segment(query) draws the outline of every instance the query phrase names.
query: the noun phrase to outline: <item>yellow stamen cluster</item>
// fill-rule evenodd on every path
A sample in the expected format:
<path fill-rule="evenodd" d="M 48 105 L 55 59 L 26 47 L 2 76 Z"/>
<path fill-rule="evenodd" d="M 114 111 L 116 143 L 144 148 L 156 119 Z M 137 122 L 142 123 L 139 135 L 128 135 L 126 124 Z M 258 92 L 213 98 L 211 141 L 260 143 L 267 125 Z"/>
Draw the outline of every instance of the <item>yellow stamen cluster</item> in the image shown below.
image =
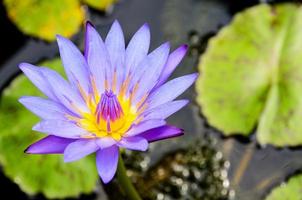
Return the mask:
<path fill-rule="evenodd" d="M 130 78 L 128 77 L 124 82 L 117 97 L 118 101 L 122 110 L 120 117 L 114 120 L 110 120 L 109 125 L 110 129 L 108 129 L 108 121 L 102 117 L 98 117 L 97 108 L 98 104 L 101 100 L 101 95 L 98 93 L 96 85 L 93 77 L 91 77 L 92 83 L 93 94 L 89 95 L 90 96 L 85 95 L 83 91 L 79 85 L 79 90 L 85 101 L 90 112 L 81 112 L 81 118 L 70 116 L 66 116 L 71 120 L 77 123 L 77 125 L 91 133 L 82 137 L 88 138 L 93 137 L 104 137 L 109 136 L 116 140 L 120 140 L 122 137 L 128 130 L 134 122 L 139 122 L 138 116 L 142 112 L 141 109 L 139 111 L 137 110 L 142 104 L 146 98 L 146 96 L 135 106 L 131 106 L 131 101 L 133 93 L 126 99 L 126 89 L 129 85 Z M 116 73 L 113 80 L 113 91 L 115 90 L 116 84 Z M 106 80 L 105 85 L 107 89 L 108 85 Z"/>
<path fill-rule="evenodd" d="M 102 118 L 101 118 L 99 122 L 97 122 L 97 117 L 95 113 L 96 109 L 96 104 L 90 104 L 88 108 L 92 111 L 90 113 L 86 113 L 83 115 L 83 119 L 80 120 L 80 125 L 84 128 L 90 132 L 94 133 L 97 137 L 104 137 L 109 135 L 110 136 L 116 140 L 120 140 L 121 138 L 130 127 L 137 116 L 136 114 L 136 110 L 132 106 L 131 108 L 130 100 L 126 100 L 121 97 L 118 98 L 120 104 L 123 111 L 123 113 L 121 117 L 114 121 L 111 121 L 110 124 L 111 129 L 108 133 L 107 126 L 107 121 Z"/>

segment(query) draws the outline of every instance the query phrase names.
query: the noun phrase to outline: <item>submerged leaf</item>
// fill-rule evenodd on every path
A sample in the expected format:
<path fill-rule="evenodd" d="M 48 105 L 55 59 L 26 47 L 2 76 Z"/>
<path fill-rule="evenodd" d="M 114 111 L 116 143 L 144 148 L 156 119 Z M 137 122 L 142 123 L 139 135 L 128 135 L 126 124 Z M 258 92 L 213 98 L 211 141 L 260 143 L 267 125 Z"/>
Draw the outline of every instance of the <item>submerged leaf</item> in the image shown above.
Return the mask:
<path fill-rule="evenodd" d="M 78 31 L 84 19 L 84 10 L 80 6 L 80 2 L 76 0 L 50 0 L 24 0 L 20 1 L 16 0 L 4 0 L 4 4 L 6 8 L 9 17 L 16 25 L 20 30 L 27 34 L 44 39 L 48 41 L 54 40 L 56 34 L 60 34 L 66 37 L 70 37 Z"/>
<path fill-rule="evenodd" d="M 198 93 L 197 101 L 201 105 L 203 114 L 207 117 L 209 123 L 222 131 L 226 135 L 238 134 L 249 135 L 256 126 L 257 137 L 260 144 L 272 144 L 278 146 L 293 146 L 302 144 L 302 71 L 302 28 L 302 7 L 294 4 L 282 4 L 274 6 L 262 4 L 238 14 L 230 25 L 226 27 L 214 38 L 210 42 L 207 50 L 199 64 L 201 75 L 196 85 Z"/>
<path fill-rule="evenodd" d="M 38 118 L 25 109 L 18 101 L 20 97 L 25 95 L 41 96 L 41 94 L 24 75 L 20 75 L 10 84 L 8 88 L 3 91 L 0 108 L 0 163 L 3 168 L 3 172 L 15 182 L 19 185 L 22 190 L 30 194 L 42 193 L 49 198 L 56 198 L 75 197 L 82 193 L 91 193 L 95 187 L 98 177 L 93 155 L 73 163 L 64 163 L 62 155 L 29 155 L 22 152 L 32 143 L 46 135 L 31 131 L 31 127 L 38 122 Z M 48 66 L 56 70 L 63 71 L 63 67 L 61 67 L 61 61 L 58 59 L 53 61 L 42 63 L 43 66 Z"/>
<path fill-rule="evenodd" d="M 273 189 L 273 190 L 266 198 L 266 200 L 301 200 L 302 198 L 302 191 L 301 187 L 302 183 L 302 175 L 297 175 L 291 178 L 290 178 L 288 182 L 281 185 Z"/>

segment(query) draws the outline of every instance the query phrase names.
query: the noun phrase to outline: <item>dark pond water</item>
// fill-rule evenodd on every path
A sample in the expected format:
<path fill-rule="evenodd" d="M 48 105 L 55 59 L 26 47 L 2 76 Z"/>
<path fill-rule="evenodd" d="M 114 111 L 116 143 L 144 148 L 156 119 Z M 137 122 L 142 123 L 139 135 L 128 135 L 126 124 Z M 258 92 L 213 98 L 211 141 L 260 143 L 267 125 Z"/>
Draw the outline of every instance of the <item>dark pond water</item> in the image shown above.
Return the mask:
<path fill-rule="evenodd" d="M 196 139 L 202 141 L 205 136 L 215 142 L 204 148 L 215 148 L 215 155 L 220 152 L 223 158 L 229 164 L 227 175 L 227 185 L 233 199 L 245 200 L 252 199 L 262 199 L 272 187 L 287 179 L 291 174 L 296 173 L 302 168 L 302 152 L 301 148 L 293 149 L 276 149 L 270 146 L 264 147 L 258 146 L 253 135 L 246 139 L 239 137 L 224 138 L 218 131 L 208 125 L 205 118 L 199 114 L 199 109 L 194 100 L 196 95 L 193 87 L 182 96 L 191 99 L 192 103 L 187 107 L 169 119 L 169 122 L 183 128 L 186 133 L 183 137 L 168 141 L 155 143 L 145 157 L 150 158 L 148 166 L 152 168 L 158 166 L 159 161 L 165 162 L 166 156 L 178 150 L 183 149 L 193 144 Z M 104 36 L 115 18 L 122 24 L 127 41 L 142 23 L 148 22 L 151 28 L 152 40 L 151 50 L 167 40 L 171 41 L 173 48 L 186 42 L 191 48 L 189 54 L 176 71 L 173 76 L 178 76 L 196 71 L 199 55 L 205 50 L 208 39 L 215 34 L 232 19 L 234 14 L 260 2 L 255 0 L 231 0 L 227 1 L 219 0 L 122 0 L 115 7 L 112 13 L 106 15 L 98 13 L 93 10 L 89 10 L 89 18 Z M 2 4 L 0 8 L 1 41 L 0 56 L 0 89 L 4 88 L 19 72 L 17 65 L 21 62 L 37 63 L 42 60 L 55 57 L 58 53 L 57 45 L 53 43 L 48 43 L 25 36 L 21 33 L 7 19 Z M 0 173 L 0 197 L 8 195 L 13 199 L 44 199 L 42 195 L 30 198 L 20 191 L 17 186 Z M 108 199 L 103 190 L 94 194 L 80 197 L 80 199 Z M 80 47 L 83 43 L 83 32 L 76 35 L 73 39 Z M 114 184 L 108 185 L 104 189 L 110 194 L 114 188 Z M 266 1 L 270 3 L 282 2 L 280 1 Z"/>

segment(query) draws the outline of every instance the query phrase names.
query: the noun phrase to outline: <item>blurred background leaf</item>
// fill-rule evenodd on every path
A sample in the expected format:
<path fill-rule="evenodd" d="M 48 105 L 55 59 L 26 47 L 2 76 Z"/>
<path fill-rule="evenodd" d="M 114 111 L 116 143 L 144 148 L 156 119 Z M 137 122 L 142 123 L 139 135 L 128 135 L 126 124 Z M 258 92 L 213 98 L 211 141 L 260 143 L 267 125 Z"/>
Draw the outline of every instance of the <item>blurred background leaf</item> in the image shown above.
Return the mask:
<path fill-rule="evenodd" d="M 202 113 L 206 116 L 209 123 L 220 130 L 226 135 L 239 134 L 248 136 L 257 125 L 257 138 L 260 144 L 272 144 L 278 146 L 293 146 L 302 144 L 302 125 L 301 121 L 302 111 L 302 62 L 301 58 L 302 52 L 302 8 L 294 4 L 282 4 L 275 6 L 263 4 L 237 14 L 229 26 L 223 28 L 217 36 L 211 39 L 206 53 L 202 56 L 199 65 L 200 76 L 196 86 L 198 94 L 197 100 L 202 109 Z"/>
<path fill-rule="evenodd" d="M 26 34 L 41 38 L 48 41 L 53 41 L 56 34 L 60 34 L 66 37 L 70 37 L 76 33 L 80 28 L 83 22 L 85 17 L 85 13 L 80 4 L 79 0 L 50 0 L 21 0 L 23 1 L 15 0 L 4 0 L 4 4 L 6 8 L 9 17 L 16 25 L 20 30 Z"/>
<path fill-rule="evenodd" d="M 0 162 L 3 172 L 15 182 L 19 185 L 21 189 L 29 194 L 43 193 L 47 198 L 56 198 L 75 197 L 83 193 L 90 193 L 94 190 L 98 178 L 97 171 L 95 167 L 95 163 L 94 156 L 90 156 L 73 163 L 64 163 L 62 155 L 28 155 L 22 152 L 32 143 L 46 135 L 38 133 L 31 130 L 32 126 L 38 122 L 38 118 L 25 109 L 17 100 L 22 96 L 41 96 L 41 94 L 23 74 L 14 79 L 10 86 L 5 89 L 2 96 L 0 108 L 0 153 Z M 56 59 L 51 61 L 40 64 L 49 67 L 58 71 L 63 72 L 60 59 Z"/>
<path fill-rule="evenodd" d="M 81 7 L 81 3 L 86 4 L 91 7 L 98 10 L 103 11 L 107 11 L 118 0 L 50 0 L 24 0 L 20 1 L 16 0 L 4 0 L 4 5 L 9 17 L 12 21 L 20 30 L 26 34 L 43 39 L 47 41 L 54 41 L 56 34 L 59 34 L 69 38 L 78 32 L 85 19 L 85 10 Z"/>
<path fill-rule="evenodd" d="M 83 2 L 84 3 L 93 8 L 96 9 L 103 11 L 105 11 L 110 8 L 113 4 L 117 2 L 117 0 L 82 0 Z"/>
<path fill-rule="evenodd" d="M 287 183 L 284 183 L 277 187 L 272 190 L 271 194 L 269 194 L 266 198 L 266 200 L 301 200 L 302 198 L 302 191 L 301 187 L 302 183 L 302 175 L 296 175 L 289 179 Z"/>

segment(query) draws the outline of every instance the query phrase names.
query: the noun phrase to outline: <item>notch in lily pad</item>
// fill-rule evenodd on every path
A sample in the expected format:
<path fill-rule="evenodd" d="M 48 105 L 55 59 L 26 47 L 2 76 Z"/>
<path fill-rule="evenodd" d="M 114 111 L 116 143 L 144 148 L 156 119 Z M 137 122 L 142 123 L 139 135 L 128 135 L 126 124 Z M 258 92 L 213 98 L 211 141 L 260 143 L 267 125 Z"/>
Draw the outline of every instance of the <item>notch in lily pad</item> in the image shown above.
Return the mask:
<path fill-rule="evenodd" d="M 197 100 L 209 123 L 223 132 L 225 136 L 237 134 L 249 136 L 255 128 L 258 141 L 261 145 L 270 144 L 280 147 L 285 146 L 296 146 L 302 144 L 302 61 L 302 7 L 295 4 L 286 3 L 273 6 L 265 4 L 253 7 L 236 15 L 230 25 L 222 29 L 217 36 L 210 40 L 206 53 L 202 56 L 198 67 L 201 74 L 196 85 L 198 94 Z"/>

